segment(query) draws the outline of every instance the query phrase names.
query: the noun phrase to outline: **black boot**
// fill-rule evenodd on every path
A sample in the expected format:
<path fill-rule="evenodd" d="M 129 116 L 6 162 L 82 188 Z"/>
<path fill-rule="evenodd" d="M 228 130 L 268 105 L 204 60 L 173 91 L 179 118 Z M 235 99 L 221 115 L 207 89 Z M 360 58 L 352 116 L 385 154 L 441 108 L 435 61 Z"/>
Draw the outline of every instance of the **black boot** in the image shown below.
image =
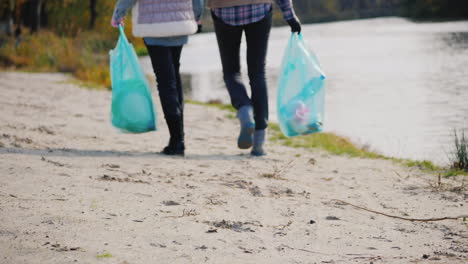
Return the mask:
<path fill-rule="evenodd" d="M 170 134 L 170 138 L 168 146 L 165 147 L 161 153 L 167 155 L 172 155 L 183 156 L 185 155 L 184 132 L 183 118 L 178 118 L 176 119 L 166 119 Z"/>

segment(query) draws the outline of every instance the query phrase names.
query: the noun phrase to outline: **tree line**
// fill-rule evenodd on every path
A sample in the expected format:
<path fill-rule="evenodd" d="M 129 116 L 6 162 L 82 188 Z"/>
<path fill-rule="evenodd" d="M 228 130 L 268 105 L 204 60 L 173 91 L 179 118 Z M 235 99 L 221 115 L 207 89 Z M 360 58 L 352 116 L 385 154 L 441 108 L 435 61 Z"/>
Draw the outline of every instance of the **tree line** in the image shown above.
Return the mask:
<path fill-rule="evenodd" d="M 42 28 L 48 28 L 60 34 L 75 34 L 79 31 L 96 29 L 98 18 L 109 17 L 108 13 L 113 11 L 106 11 L 113 8 L 114 0 L 3 0 L 0 3 L 0 22 L 3 24 L 4 30 L 7 34 L 11 34 L 17 29 L 23 27 L 27 28 L 32 33 L 38 32 Z"/>
<path fill-rule="evenodd" d="M 426 20 L 437 19 L 468 19 L 468 0 L 293 0 L 297 13 L 302 20 L 307 23 L 333 21 L 338 20 L 367 18 L 385 16 L 400 16 Z"/>
<path fill-rule="evenodd" d="M 402 3 L 404 7 L 404 15 L 421 19 L 434 19 L 468 19 L 468 0 L 403 0 Z"/>
<path fill-rule="evenodd" d="M 59 34 L 73 35 L 80 31 L 101 29 L 106 30 L 103 26 L 108 24 L 116 0 L 1 0 L 0 5 L 0 31 L 12 34 L 20 25 L 33 33 L 44 27 L 52 30 Z M 349 19 L 354 19 L 385 16 L 404 16 L 422 19 L 459 19 L 468 18 L 468 0 L 292 0 L 298 15 L 304 23 L 322 22 Z M 281 23 L 281 17 L 277 14 L 275 24 Z"/>
<path fill-rule="evenodd" d="M 384 16 L 397 15 L 401 12 L 402 6 L 402 0 L 318 0 L 301 0 L 297 1 L 293 1 L 297 13 L 301 20 L 306 23 L 323 22 L 350 19 L 355 19 Z"/>

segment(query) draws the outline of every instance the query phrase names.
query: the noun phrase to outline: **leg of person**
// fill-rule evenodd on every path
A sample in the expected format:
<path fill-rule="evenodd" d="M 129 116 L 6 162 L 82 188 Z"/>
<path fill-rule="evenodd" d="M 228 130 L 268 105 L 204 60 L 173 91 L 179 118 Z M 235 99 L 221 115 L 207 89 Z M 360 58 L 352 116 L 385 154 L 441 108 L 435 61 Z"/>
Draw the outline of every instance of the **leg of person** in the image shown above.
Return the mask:
<path fill-rule="evenodd" d="M 147 45 L 148 50 L 157 80 L 160 99 L 166 121 L 170 134 L 170 138 L 168 146 L 163 149 L 162 153 L 169 155 L 184 155 L 185 148 L 182 118 L 182 108 L 179 97 L 179 93 L 177 89 L 177 79 L 172 49 L 173 47 Z"/>
<path fill-rule="evenodd" d="M 250 97 L 249 99 L 244 83 L 242 83 L 240 69 L 240 47 L 243 29 L 241 26 L 232 26 L 225 23 L 212 14 L 220 54 L 223 70 L 223 78 L 229 93 L 232 105 L 238 110 L 238 115 L 241 125 L 241 130 L 238 139 L 238 147 L 242 149 L 247 149 L 251 147 L 253 142 L 254 124 L 253 114 Z"/>
<path fill-rule="evenodd" d="M 182 138 L 184 138 L 184 94 L 180 73 L 180 62 L 181 54 L 183 47 L 184 46 L 177 46 L 175 47 L 171 47 L 172 56 L 176 79 L 176 89 L 177 91 L 180 108 L 181 114 L 181 128 Z"/>
<path fill-rule="evenodd" d="M 252 93 L 252 100 L 254 111 L 254 116 L 256 125 L 254 139 L 254 145 L 251 154 L 257 156 L 265 155 L 265 151 L 263 149 L 263 145 L 265 141 L 265 133 L 268 123 L 268 93 L 265 72 L 269 36 L 272 24 L 272 13 L 270 12 L 265 18 L 258 22 L 247 25 L 245 30 L 247 43 L 247 56 L 248 72 Z"/>
<path fill-rule="evenodd" d="M 175 72 L 176 80 L 176 85 L 178 96 L 179 102 L 181 109 L 182 113 L 182 117 L 183 119 L 184 101 L 184 94 L 180 73 L 180 62 L 181 54 L 183 47 L 181 46 L 177 46 L 175 47 L 171 47 L 171 50 L 173 59 L 173 63 Z"/>

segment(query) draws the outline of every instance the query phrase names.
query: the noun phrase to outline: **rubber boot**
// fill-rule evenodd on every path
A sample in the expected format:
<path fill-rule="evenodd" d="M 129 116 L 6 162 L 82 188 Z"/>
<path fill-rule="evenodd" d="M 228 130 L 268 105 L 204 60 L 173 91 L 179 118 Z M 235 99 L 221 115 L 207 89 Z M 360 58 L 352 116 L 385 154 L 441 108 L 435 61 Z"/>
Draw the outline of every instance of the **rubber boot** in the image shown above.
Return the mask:
<path fill-rule="evenodd" d="M 170 138 L 168 146 L 165 147 L 161 153 L 166 155 L 179 156 L 184 156 L 185 154 L 184 131 L 183 119 L 182 118 L 179 118 L 175 119 L 166 119 L 170 134 Z"/>
<path fill-rule="evenodd" d="M 254 136 L 254 140 L 253 147 L 251 153 L 252 156 L 264 156 L 267 154 L 266 153 L 263 147 L 266 140 L 266 130 L 256 130 Z"/>
<path fill-rule="evenodd" d="M 241 129 L 240 128 L 240 133 L 238 139 L 238 147 L 241 149 L 247 149 L 251 147 L 252 147 L 253 141 L 253 135 L 255 131 L 255 124 L 253 116 L 253 110 L 252 106 L 248 105 L 246 105 L 241 107 L 238 111 L 237 116 L 239 118 Z"/>

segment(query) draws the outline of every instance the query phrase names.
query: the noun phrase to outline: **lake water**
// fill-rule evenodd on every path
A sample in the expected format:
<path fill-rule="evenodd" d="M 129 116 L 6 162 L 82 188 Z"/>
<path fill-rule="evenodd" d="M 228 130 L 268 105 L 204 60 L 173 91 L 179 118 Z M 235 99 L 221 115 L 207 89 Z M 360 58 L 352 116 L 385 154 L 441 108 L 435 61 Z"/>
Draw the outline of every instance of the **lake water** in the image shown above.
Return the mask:
<path fill-rule="evenodd" d="M 433 23 L 416 23 L 400 18 L 379 18 L 361 20 L 309 25 L 304 26 L 303 31 L 304 37 L 319 58 L 328 78 L 327 87 L 325 130 L 348 138 L 360 145 L 388 156 L 421 160 L 429 160 L 445 166 L 448 162 L 447 156 L 452 149 L 453 129 L 464 129 L 468 132 L 468 21 Z M 191 37 L 190 42 L 183 50 L 181 71 L 188 75 L 185 87 L 187 95 L 190 99 L 206 102 L 216 99 L 229 104 L 228 94 L 222 81 L 221 68 L 215 36 L 211 32 Z M 282 55 L 290 35 L 289 28 L 273 28 L 269 49 L 268 64 L 268 78 L 270 94 L 270 114 L 272 122 L 276 120 L 276 94 L 277 78 Z M 152 74 L 151 66 L 148 58 L 143 58 L 142 62 L 147 73 Z M 245 61 L 245 46 L 242 60 Z M 244 61 L 243 70 L 247 67 Z"/>

